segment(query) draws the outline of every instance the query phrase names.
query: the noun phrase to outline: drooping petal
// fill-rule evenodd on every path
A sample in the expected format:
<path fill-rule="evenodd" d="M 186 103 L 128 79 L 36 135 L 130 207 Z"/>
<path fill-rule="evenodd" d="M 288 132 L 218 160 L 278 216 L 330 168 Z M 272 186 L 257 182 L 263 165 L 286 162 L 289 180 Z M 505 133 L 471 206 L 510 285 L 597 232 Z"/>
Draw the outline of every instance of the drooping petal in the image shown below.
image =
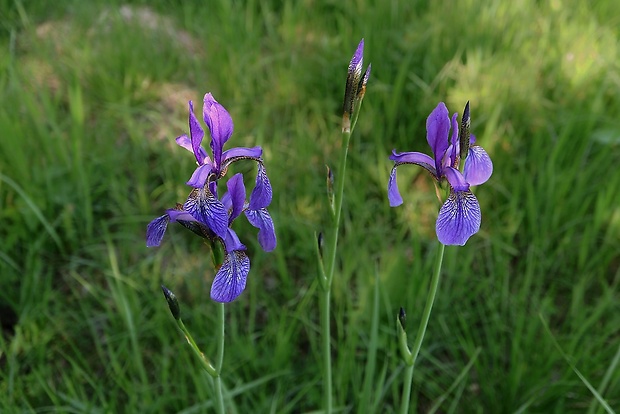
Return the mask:
<path fill-rule="evenodd" d="M 235 147 L 227 150 L 223 152 L 222 157 L 222 165 L 229 164 L 227 161 L 230 160 L 233 162 L 242 159 L 251 159 L 258 160 L 262 155 L 263 150 L 261 146 L 251 147 L 252 148 L 244 147 Z"/>
<path fill-rule="evenodd" d="M 247 277 L 250 269 L 250 262 L 248 256 L 242 251 L 232 251 L 227 253 L 224 262 L 218 271 L 214 279 L 211 290 L 211 299 L 218 302 L 227 303 L 236 299 L 245 289 Z"/>
<path fill-rule="evenodd" d="M 439 241 L 445 245 L 464 245 L 471 236 L 479 230 L 481 222 L 481 213 L 478 201 L 474 194 L 469 191 L 451 191 L 450 195 L 440 209 L 436 224 L 436 233 Z"/>
<path fill-rule="evenodd" d="M 195 219 L 208 227 L 218 236 L 223 239 L 226 237 L 228 226 L 228 215 L 224 206 L 206 187 L 193 189 L 183 206 L 184 210 L 190 213 Z"/>
<path fill-rule="evenodd" d="M 437 106 L 431 113 L 427 119 L 426 125 L 427 133 L 427 141 L 432 150 L 435 162 L 435 166 L 439 175 L 441 175 L 441 161 L 449 145 L 449 140 L 450 120 L 448 110 L 444 102 L 440 102 Z"/>
<path fill-rule="evenodd" d="M 273 251 L 276 247 L 277 243 L 273 221 L 269 213 L 266 208 L 255 210 L 248 209 L 244 212 L 251 225 L 259 229 L 258 238 L 259 243 L 265 252 Z"/>
<path fill-rule="evenodd" d="M 217 168 L 221 165 L 222 157 L 222 150 L 225 143 L 232 135 L 234 125 L 231 117 L 227 110 L 213 98 L 212 93 L 208 93 L 204 96 L 203 113 L 203 117 L 205 122 L 209 129 L 212 139 L 210 144 L 213 154 L 213 161 Z"/>
<path fill-rule="evenodd" d="M 147 225 L 146 240 L 146 247 L 155 247 L 160 245 L 167 228 L 170 219 L 169 218 L 168 213 L 153 220 Z"/>
<path fill-rule="evenodd" d="M 222 196 L 222 201 L 229 213 L 229 224 L 240 215 L 243 210 L 245 202 L 246 190 L 243 181 L 243 175 L 240 173 L 236 173 L 232 178 L 228 180 L 227 185 L 228 192 Z"/>
<path fill-rule="evenodd" d="M 266 172 L 266 170 L 262 162 L 258 162 L 258 169 L 256 177 L 256 184 L 250 196 L 249 205 L 249 209 L 254 210 L 265 208 L 272 202 L 272 188 Z"/>
<path fill-rule="evenodd" d="M 208 164 L 201 165 L 195 169 L 191 177 L 186 183 L 189 186 L 196 188 L 200 188 L 204 186 L 209 176 L 212 171 L 212 166 L 209 162 Z"/>
<path fill-rule="evenodd" d="M 395 207 L 401 205 L 403 202 L 402 196 L 400 195 L 397 182 L 397 175 L 396 173 L 398 164 L 392 168 L 389 179 L 388 186 L 388 197 L 389 203 L 391 207 Z"/>
<path fill-rule="evenodd" d="M 192 151 L 194 154 L 199 165 L 203 165 L 205 151 L 201 148 L 201 144 L 204 137 L 204 130 L 200 125 L 193 111 L 193 105 L 192 101 L 189 101 L 189 121 L 190 135 Z"/>
<path fill-rule="evenodd" d="M 444 170 L 445 177 L 454 191 L 468 191 L 470 186 L 463 175 L 460 171 L 452 167 L 449 167 Z"/>
<path fill-rule="evenodd" d="M 397 153 L 393 150 L 391 155 L 389 159 L 396 162 L 396 166 L 403 164 L 414 164 L 422 167 L 426 169 L 438 180 L 439 178 L 437 171 L 434 165 L 434 160 L 429 156 L 425 154 L 417 152 L 409 152 Z"/>
<path fill-rule="evenodd" d="M 170 221 L 170 222 L 183 221 L 196 221 L 196 219 L 190 214 L 186 211 L 181 209 L 182 210 L 176 209 L 168 209 L 166 211 L 169 217 Z"/>
<path fill-rule="evenodd" d="M 493 164 L 489 156 L 483 148 L 479 146 L 471 146 L 467 157 L 465 161 L 464 170 L 464 174 L 465 178 L 470 185 L 480 185 L 486 182 L 492 174 L 493 170 Z"/>

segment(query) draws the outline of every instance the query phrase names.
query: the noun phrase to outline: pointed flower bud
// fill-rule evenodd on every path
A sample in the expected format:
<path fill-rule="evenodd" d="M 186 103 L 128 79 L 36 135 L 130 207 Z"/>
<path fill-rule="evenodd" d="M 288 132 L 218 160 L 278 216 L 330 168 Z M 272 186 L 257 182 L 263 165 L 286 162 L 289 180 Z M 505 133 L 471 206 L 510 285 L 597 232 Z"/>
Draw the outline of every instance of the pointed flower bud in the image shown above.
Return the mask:
<path fill-rule="evenodd" d="M 167 288 L 163 285 L 161 285 L 162 290 L 172 315 L 176 320 L 180 320 L 180 308 L 176 296 Z"/>
<path fill-rule="evenodd" d="M 460 159 L 463 164 L 468 155 L 470 144 L 470 115 L 469 102 L 468 100 L 464 109 L 459 130 Z"/>
<path fill-rule="evenodd" d="M 317 241 L 318 251 L 321 258 L 323 257 L 324 238 L 323 233 L 321 232 L 319 232 L 317 236 Z"/>
<path fill-rule="evenodd" d="M 348 69 L 343 107 L 343 132 L 350 132 L 351 128 L 351 118 L 354 111 L 358 108 L 365 93 L 366 87 L 370 74 L 370 65 L 366 70 L 363 77 L 362 75 L 364 44 L 364 39 L 362 39 L 359 44 L 350 62 Z"/>
<path fill-rule="evenodd" d="M 399 323 L 403 330 L 404 331 L 406 331 L 406 313 L 403 307 L 400 307 L 398 318 Z"/>

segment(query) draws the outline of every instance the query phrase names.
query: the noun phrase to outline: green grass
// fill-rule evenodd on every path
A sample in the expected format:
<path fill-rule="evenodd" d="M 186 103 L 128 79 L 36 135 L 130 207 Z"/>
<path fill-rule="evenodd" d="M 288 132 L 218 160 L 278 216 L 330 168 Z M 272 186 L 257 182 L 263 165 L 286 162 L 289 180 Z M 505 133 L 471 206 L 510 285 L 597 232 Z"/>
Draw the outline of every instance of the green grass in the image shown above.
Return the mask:
<path fill-rule="evenodd" d="M 617 361 L 620 338 L 620 49 L 620 7 L 615 0 L 534 2 L 362 1 L 217 1 L 203 2 L 1 1 L 0 7 L 0 412 L 208 412 L 213 388 L 174 324 L 158 285 L 165 283 L 179 298 L 184 321 L 208 356 L 215 353 L 215 308 L 208 295 L 212 273 L 206 247 L 179 226 L 171 228 L 160 249 L 145 248 L 145 224 L 188 194 L 184 184 L 193 170 L 192 157 L 173 143 L 187 129 L 187 100 L 199 101 L 208 90 L 230 111 L 235 122 L 234 146 L 262 145 L 275 196 L 270 209 L 277 227 L 278 249 L 268 254 L 261 251 L 249 224 L 235 223 L 248 247 L 253 266 L 245 293 L 228 308 L 224 381 L 239 413 L 296 413 L 320 410 L 322 386 L 314 234 L 326 227 L 325 163 L 336 169 L 340 139 L 339 118 L 347 64 L 361 36 L 366 40 L 366 59 L 374 68 L 350 150 L 337 276 L 333 286 L 334 402 L 341 412 L 395 412 L 399 406 L 404 365 L 398 355 L 395 320 L 400 305 L 407 308 L 410 342 L 423 308 L 435 253 L 434 224 L 437 209 L 430 177 L 414 168 L 398 170 L 405 205 L 390 210 L 386 194 L 390 149 L 426 151 L 424 119 L 440 100 L 454 113 L 471 100 L 473 132 L 493 158 L 495 169 L 490 181 L 476 190 L 483 212 L 482 230 L 463 248 L 447 247 L 441 284 L 414 378 L 411 412 L 477 412 L 604 413 L 590 386 L 616 411 L 620 411 L 620 372 Z"/>

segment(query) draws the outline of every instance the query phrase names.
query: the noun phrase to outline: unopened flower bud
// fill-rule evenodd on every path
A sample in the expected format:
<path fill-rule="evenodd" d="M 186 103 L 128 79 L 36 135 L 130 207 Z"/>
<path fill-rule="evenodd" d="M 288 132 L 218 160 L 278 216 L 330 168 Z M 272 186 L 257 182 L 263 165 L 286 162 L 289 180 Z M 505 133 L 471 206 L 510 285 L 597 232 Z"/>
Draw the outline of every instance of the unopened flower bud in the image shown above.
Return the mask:
<path fill-rule="evenodd" d="M 180 320 L 180 309 L 177 298 L 172 291 L 171 291 L 163 285 L 161 285 L 162 290 L 172 315 L 176 320 Z"/>
<path fill-rule="evenodd" d="M 470 143 L 470 115 L 469 102 L 468 100 L 464 109 L 459 130 L 460 159 L 463 163 L 468 155 Z"/>

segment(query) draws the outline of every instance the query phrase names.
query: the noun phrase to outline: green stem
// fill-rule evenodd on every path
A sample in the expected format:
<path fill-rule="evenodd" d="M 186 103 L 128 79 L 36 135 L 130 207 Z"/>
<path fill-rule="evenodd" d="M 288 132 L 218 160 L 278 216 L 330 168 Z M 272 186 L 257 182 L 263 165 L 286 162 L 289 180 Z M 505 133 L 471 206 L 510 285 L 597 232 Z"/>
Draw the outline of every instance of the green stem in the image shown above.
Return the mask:
<path fill-rule="evenodd" d="M 217 376 L 214 379 L 215 387 L 216 409 L 219 414 L 225 414 L 225 409 L 222 386 L 222 381 L 221 376 L 224 356 L 225 336 L 225 307 L 224 303 L 217 303 L 218 313 L 218 318 L 217 337 L 218 341 L 216 359 L 216 364 L 215 368 L 217 372 Z"/>
<path fill-rule="evenodd" d="M 323 291 L 320 300 L 320 310 L 322 341 L 323 367 L 324 367 L 324 411 L 326 414 L 330 414 L 332 409 L 332 382 L 331 359 L 331 343 L 330 320 L 330 289 L 328 288 Z"/>
<path fill-rule="evenodd" d="M 325 283 L 321 284 L 322 290 L 320 297 L 322 344 L 324 383 L 324 414 L 331 414 L 332 410 L 332 378 L 331 345 L 330 308 L 331 287 L 335 270 L 336 255 L 338 242 L 338 238 L 343 200 L 345 177 L 349 143 L 351 135 L 351 131 L 343 131 L 342 136 L 342 147 L 336 179 L 337 184 L 334 196 L 335 202 L 332 225 L 328 240 L 327 253 L 327 271 L 325 277 Z"/>
<path fill-rule="evenodd" d="M 209 360 L 202 352 L 197 345 L 192 336 L 185 326 L 181 319 L 176 319 L 177 324 L 185 336 L 188 343 L 198 358 L 201 363 L 203 369 L 211 376 L 215 378 L 217 376 L 217 372 Z"/>
<path fill-rule="evenodd" d="M 436 258 L 434 271 L 421 321 L 419 326 L 417 335 L 413 346 L 411 358 L 408 362 L 408 366 L 406 372 L 405 384 L 403 390 L 401 405 L 401 414 L 408 414 L 411 388 L 414 368 L 418 356 L 420 351 L 425 334 L 439 284 L 440 277 L 445 247 L 443 244 L 439 243 L 439 249 Z"/>

